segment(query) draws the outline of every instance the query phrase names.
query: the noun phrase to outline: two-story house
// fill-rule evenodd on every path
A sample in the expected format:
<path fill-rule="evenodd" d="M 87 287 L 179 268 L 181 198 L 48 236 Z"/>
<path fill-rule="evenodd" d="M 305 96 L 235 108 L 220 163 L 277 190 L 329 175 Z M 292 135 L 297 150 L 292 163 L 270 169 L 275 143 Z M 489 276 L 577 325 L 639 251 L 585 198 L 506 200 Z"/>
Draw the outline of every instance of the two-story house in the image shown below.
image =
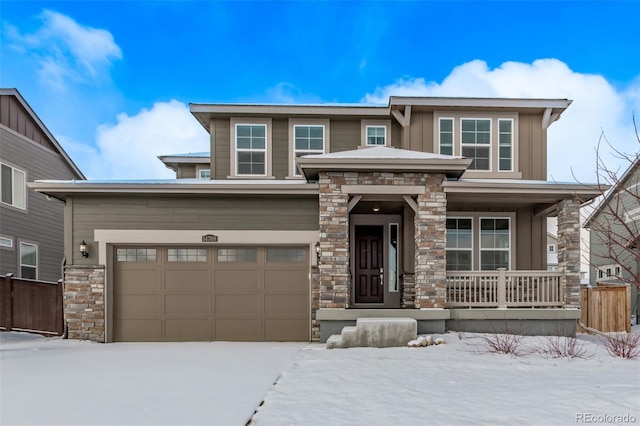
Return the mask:
<path fill-rule="evenodd" d="M 64 203 L 58 199 L 47 197 L 27 188 L 27 182 L 40 179 L 84 179 L 84 176 L 30 106 L 17 89 L 0 89 L 0 275 L 12 274 L 16 277 L 49 281 L 57 281 L 62 278 L 62 264 L 64 260 L 63 230 L 64 226 Z"/>
<path fill-rule="evenodd" d="M 172 180 L 101 182 L 34 182 L 35 190 L 66 200 L 67 231 L 66 312 L 70 336 L 100 341 L 255 340 L 324 340 L 362 317 L 407 317 L 417 319 L 420 332 L 442 332 L 446 329 L 493 331 L 506 326 L 537 334 L 574 333 L 580 305 L 579 206 L 599 194 L 592 186 L 547 181 L 547 129 L 572 102 L 561 99 L 504 99 L 392 97 L 388 106 L 191 104 L 191 112 L 210 135 L 210 152 L 159 157 L 178 177 Z M 558 271 L 547 271 L 547 216 L 558 216 Z M 78 247 L 85 241 L 89 257 L 83 257 Z"/>

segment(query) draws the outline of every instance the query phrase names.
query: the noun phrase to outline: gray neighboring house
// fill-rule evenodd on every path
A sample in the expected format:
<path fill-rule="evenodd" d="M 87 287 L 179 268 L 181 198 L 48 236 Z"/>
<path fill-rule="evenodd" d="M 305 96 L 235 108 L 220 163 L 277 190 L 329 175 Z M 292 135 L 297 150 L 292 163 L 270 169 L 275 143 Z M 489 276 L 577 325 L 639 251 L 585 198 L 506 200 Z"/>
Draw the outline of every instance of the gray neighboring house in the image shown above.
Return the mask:
<path fill-rule="evenodd" d="M 604 199 L 591 214 L 583 226 L 590 231 L 590 285 L 595 286 L 598 282 L 609 283 L 631 283 L 632 312 L 638 320 L 640 312 L 638 288 L 632 282 L 640 282 L 640 153 L 636 158 L 619 178 L 618 183 L 608 191 Z"/>
<path fill-rule="evenodd" d="M 62 265 L 64 257 L 64 201 L 40 194 L 26 186 L 29 181 L 45 179 L 85 179 L 84 175 L 73 162 L 22 96 L 17 89 L 2 88 L 0 92 L 0 165 L 1 169 L 0 236 L 0 274 L 4 275 L 10 273 L 17 277 L 50 281 L 56 281 L 62 278 Z"/>
<path fill-rule="evenodd" d="M 191 112 L 210 137 L 210 153 L 160 156 L 166 166 L 176 171 L 176 179 L 130 181 L 37 181 L 30 185 L 40 192 L 66 201 L 65 315 L 70 337 L 104 342 L 128 341 L 241 340 L 248 341 L 323 341 L 364 317 L 416 318 L 419 333 L 440 333 L 446 330 L 493 331 L 505 326 L 537 334 L 575 333 L 576 319 L 580 318 L 580 205 L 600 194 L 599 187 L 547 181 L 547 130 L 572 103 L 565 99 L 506 99 L 391 97 L 387 106 L 318 105 L 191 104 Z M 558 218 L 558 271 L 547 271 L 547 217 Z M 83 240 L 89 245 L 85 258 L 78 248 Z"/>

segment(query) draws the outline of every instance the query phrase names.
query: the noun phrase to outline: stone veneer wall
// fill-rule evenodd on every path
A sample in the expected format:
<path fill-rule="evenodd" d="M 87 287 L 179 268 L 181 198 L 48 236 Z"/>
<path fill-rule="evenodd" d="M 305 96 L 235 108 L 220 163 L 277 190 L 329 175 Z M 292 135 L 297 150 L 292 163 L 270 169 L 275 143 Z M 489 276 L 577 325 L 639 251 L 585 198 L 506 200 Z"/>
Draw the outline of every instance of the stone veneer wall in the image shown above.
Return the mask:
<path fill-rule="evenodd" d="M 349 308 L 351 287 L 349 261 L 349 218 L 348 207 L 349 195 L 359 195 L 342 193 L 342 185 L 424 186 L 427 193 L 418 197 L 419 212 L 415 216 L 416 233 L 415 284 L 411 283 L 414 277 L 405 276 L 403 283 L 402 308 L 445 308 L 445 300 L 446 258 L 445 253 L 446 212 L 446 199 L 442 186 L 444 175 L 438 174 L 375 172 L 320 172 L 319 177 L 319 221 L 321 257 L 319 263 L 319 309 Z M 406 288 L 413 284 L 414 291 Z"/>
<path fill-rule="evenodd" d="M 64 318 L 68 328 L 68 338 L 88 340 L 105 343 L 105 270 L 103 266 L 67 266 L 64 270 L 64 292 L 63 296 Z"/>
<path fill-rule="evenodd" d="M 417 196 L 418 211 L 414 218 L 415 232 L 415 308 L 446 308 L 446 221 L 446 196 L 443 190 L 444 175 L 435 174 L 428 176 L 426 184 L 426 193 Z"/>
<path fill-rule="evenodd" d="M 581 304 L 580 299 L 580 205 L 579 199 L 564 199 L 558 205 L 558 268 L 562 275 L 562 283 L 564 287 L 565 307 L 579 309 Z"/>

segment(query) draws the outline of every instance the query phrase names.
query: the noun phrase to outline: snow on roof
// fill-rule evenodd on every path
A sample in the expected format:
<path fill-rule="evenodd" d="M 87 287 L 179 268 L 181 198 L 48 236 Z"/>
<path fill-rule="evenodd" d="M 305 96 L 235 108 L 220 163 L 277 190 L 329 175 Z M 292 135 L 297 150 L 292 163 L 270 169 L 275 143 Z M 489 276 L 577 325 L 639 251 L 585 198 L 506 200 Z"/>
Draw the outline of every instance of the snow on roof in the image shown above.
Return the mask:
<path fill-rule="evenodd" d="M 161 158 L 170 157 L 210 157 L 210 152 L 208 151 L 206 152 L 185 153 L 177 154 L 172 154 L 158 156 Z"/>
<path fill-rule="evenodd" d="M 60 184 L 87 185 L 116 184 L 145 185 L 151 185 L 155 184 L 162 185 L 172 184 L 179 185 L 304 185 L 309 183 L 302 179 L 281 180 L 277 179 L 264 180 L 234 179 L 215 180 L 205 179 L 190 178 L 186 179 L 152 179 L 130 180 L 37 180 L 33 183 Z"/>
<path fill-rule="evenodd" d="M 359 149 L 347 151 L 336 152 L 325 154 L 307 155 L 303 158 L 316 159 L 400 159 L 433 160 L 462 159 L 463 157 L 435 154 L 389 147 L 381 147 L 375 147 Z"/>

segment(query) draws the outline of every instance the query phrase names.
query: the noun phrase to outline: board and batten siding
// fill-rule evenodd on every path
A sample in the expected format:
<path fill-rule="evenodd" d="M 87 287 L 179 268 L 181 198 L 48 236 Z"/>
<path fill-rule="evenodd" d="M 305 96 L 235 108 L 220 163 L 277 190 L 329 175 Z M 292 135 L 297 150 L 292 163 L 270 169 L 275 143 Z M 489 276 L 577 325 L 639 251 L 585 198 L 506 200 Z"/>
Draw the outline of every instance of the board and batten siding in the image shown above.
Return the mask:
<path fill-rule="evenodd" d="M 0 95 L 0 124 L 5 126 L 24 136 L 28 139 L 53 151 L 57 151 L 54 146 L 45 134 L 36 123 L 32 120 L 30 116 L 20 103 L 15 96 L 9 95 Z"/>
<path fill-rule="evenodd" d="M 63 227 L 64 203 L 53 198 L 47 199 L 44 195 L 27 188 L 26 211 L 0 204 L 0 235 L 13 238 L 14 250 L 0 250 L 0 274 L 12 273 L 19 277 L 19 241 L 38 244 L 38 278 L 47 281 L 56 281 L 61 278 L 61 266 L 64 256 Z M 68 180 L 76 178 L 60 154 L 49 149 L 44 145 L 36 143 L 0 126 L 0 160 L 25 172 L 27 183 L 35 180 L 52 179 Z"/>
<path fill-rule="evenodd" d="M 94 240 L 94 229 L 182 230 L 318 230 L 319 210 L 317 194 L 294 197 L 260 196 L 231 197 L 227 196 L 192 197 L 186 196 L 119 195 L 115 196 L 85 195 L 76 195 L 67 204 L 68 213 L 73 219 L 73 229 L 68 230 L 74 248 L 83 240 L 88 244 L 89 258 L 84 260 L 75 249 L 70 253 L 73 257 L 73 264 L 82 265 L 96 264 L 98 246 Z"/>
<path fill-rule="evenodd" d="M 542 114 L 532 114 L 520 113 L 518 120 L 518 149 L 519 167 L 522 174 L 522 179 L 529 180 L 547 180 L 547 131 L 542 128 Z"/>

